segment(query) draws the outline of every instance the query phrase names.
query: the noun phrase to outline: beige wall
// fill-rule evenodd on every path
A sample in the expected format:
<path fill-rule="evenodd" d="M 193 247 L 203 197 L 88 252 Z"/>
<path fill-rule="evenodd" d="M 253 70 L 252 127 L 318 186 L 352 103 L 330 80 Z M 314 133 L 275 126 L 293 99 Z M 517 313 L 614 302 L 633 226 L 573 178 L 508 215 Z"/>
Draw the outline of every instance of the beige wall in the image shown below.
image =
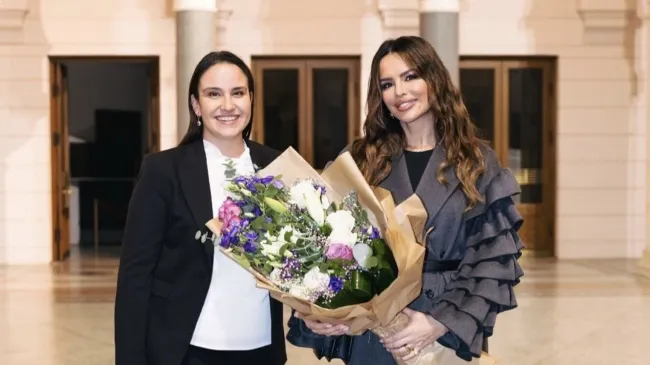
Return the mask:
<path fill-rule="evenodd" d="M 173 142 L 175 130 L 174 49 L 174 15 L 165 9 L 167 1 L 151 0 L 130 1 L 126 0 L 103 1 L 57 0 L 23 1 L 8 0 L 0 3 L 0 134 L 0 263 L 26 263 L 47 262 L 51 260 L 52 225 L 51 220 L 49 89 L 48 56 L 77 55 L 161 55 L 161 108 L 163 145 L 169 146 Z M 24 21 L 14 17 L 13 9 L 24 9 L 26 3 L 28 12 Z"/>
<path fill-rule="evenodd" d="M 590 37 L 597 40 L 611 39 L 609 44 L 587 45 L 583 32 L 585 28 L 576 7 L 581 1 L 553 0 L 461 0 L 461 55 L 559 55 L 558 208 L 557 252 L 560 257 L 639 257 L 644 245 L 645 209 L 645 87 L 641 77 L 646 67 L 636 60 L 647 55 L 634 47 L 633 32 L 615 42 L 616 30 Z M 0 263 L 46 262 L 50 260 L 51 248 L 48 64 L 47 57 L 63 55 L 159 55 L 161 64 L 161 135 L 163 148 L 174 146 L 176 136 L 175 47 L 174 20 L 170 0 L 119 0 L 92 2 L 77 0 L 41 0 L 28 2 L 31 6 L 23 25 L 13 29 L 0 29 L 0 205 Z M 362 55 L 361 95 L 365 95 L 370 61 L 376 48 L 385 37 L 417 32 L 418 0 L 380 1 L 380 10 L 373 1 L 232 0 L 224 2 L 223 10 L 232 10 L 231 14 L 219 27 L 218 44 L 249 60 L 254 55 Z M 11 24 L 7 5 L 0 5 L 0 22 Z M 23 0 L 13 0 L 15 5 L 19 7 Z"/>
<path fill-rule="evenodd" d="M 556 254 L 562 258 L 591 257 L 639 257 L 645 245 L 645 90 L 641 66 L 647 61 L 647 56 L 641 54 L 642 44 L 635 42 L 636 34 L 624 20 L 624 12 L 631 1 L 621 0 L 598 1 L 534 0 L 473 0 L 461 2 L 461 54 L 484 55 L 558 55 L 558 70 L 557 207 Z"/>

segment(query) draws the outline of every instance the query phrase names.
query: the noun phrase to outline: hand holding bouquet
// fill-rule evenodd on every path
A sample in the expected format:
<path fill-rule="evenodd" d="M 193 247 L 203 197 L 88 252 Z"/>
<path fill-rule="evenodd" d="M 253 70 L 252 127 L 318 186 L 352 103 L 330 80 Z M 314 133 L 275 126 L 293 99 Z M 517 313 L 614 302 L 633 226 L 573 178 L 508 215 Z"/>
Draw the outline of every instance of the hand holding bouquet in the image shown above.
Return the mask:
<path fill-rule="evenodd" d="M 308 319 L 349 325 L 351 334 L 359 334 L 368 329 L 382 336 L 398 331 L 408 323 L 408 317 L 400 312 L 420 294 L 425 248 L 419 244 L 414 232 L 422 232 L 427 214 L 416 194 L 396 207 L 389 191 L 378 188 L 372 189 L 366 182 L 349 153 L 342 154 L 320 175 L 290 147 L 278 158 L 255 176 L 236 176 L 228 187 L 231 194 L 219 211 L 219 216 L 207 223 L 213 235 L 196 233 L 204 241 L 209 238 L 219 245 L 222 252 L 250 271 L 257 278 L 258 286 L 268 289 L 271 296 L 303 314 Z M 426 348 L 407 364 L 438 364 L 431 346 Z"/>

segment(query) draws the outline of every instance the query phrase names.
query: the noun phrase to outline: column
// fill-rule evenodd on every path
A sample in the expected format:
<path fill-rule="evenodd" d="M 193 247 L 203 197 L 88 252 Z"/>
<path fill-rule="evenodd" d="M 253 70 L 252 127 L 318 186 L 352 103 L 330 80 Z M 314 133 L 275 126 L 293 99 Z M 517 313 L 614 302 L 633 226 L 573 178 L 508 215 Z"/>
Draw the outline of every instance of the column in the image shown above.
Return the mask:
<path fill-rule="evenodd" d="M 436 50 L 446 68 L 449 70 L 454 85 L 459 86 L 459 22 L 460 0 L 421 0 L 420 5 L 420 36 L 428 41 Z"/>
<path fill-rule="evenodd" d="M 644 120 L 641 122 L 645 124 L 645 157 L 646 161 L 645 170 L 646 177 L 645 182 L 645 246 L 642 257 L 638 264 L 639 272 L 650 277 L 650 77 L 647 76 L 650 69 L 650 0 L 646 0 L 646 3 L 639 15 L 643 21 L 641 38 L 642 42 L 640 46 L 639 58 L 637 62 L 640 64 L 637 68 L 645 75 L 643 89 L 645 94 L 644 105 L 641 109 Z"/>
<path fill-rule="evenodd" d="M 647 103 L 650 102 L 650 89 L 647 88 L 650 86 L 650 80 L 646 80 L 646 106 L 645 116 L 646 130 L 645 134 L 646 152 L 646 162 L 645 197 L 645 228 L 645 248 L 641 259 L 638 264 L 639 272 L 644 275 L 650 277 L 650 107 Z M 646 53 L 643 58 L 646 65 L 646 69 L 650 69 L 650 60 L 648 57 L 650 54 Z M 646 28 L 650 28 L 648 25 L 645 25 Z M 650 29 L 645 30 L 647 33 Z M 645 46 L 650 46 L 650 44 Z"/>
<path fill-rule="evenodd" d="M 177 133 L 179 142 L 187 131 L 189 121 L 188 106 L 188 91 L 190 79 L 195 67 L 202 57 L 215 49 L 217 30 L 215 20 L 215 14 L 217 10 L 217 2 L 213 0 L 174 0 L 174 6 L 176 25 L 176 79 L 177 101 Z"/>

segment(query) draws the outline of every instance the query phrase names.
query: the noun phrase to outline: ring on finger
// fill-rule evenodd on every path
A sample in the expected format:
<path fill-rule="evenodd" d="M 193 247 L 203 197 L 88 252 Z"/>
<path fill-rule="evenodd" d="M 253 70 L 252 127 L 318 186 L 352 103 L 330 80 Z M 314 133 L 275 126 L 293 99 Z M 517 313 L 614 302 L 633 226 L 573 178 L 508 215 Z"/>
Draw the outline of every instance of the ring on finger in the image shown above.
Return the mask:
<path fill-rule="evenodd" d="M 418 355 L 419 351 L 410 345 L 407 344 L 403 346 L 408 352 L 409 354 L 413 353 L 414 355 Z"/>

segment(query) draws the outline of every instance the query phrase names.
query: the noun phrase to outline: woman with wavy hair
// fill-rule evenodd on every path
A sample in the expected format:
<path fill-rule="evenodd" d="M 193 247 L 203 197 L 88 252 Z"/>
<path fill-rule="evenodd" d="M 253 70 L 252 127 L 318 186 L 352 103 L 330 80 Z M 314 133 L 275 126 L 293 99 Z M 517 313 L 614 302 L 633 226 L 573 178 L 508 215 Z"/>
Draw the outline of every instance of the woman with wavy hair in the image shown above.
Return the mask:
<path fill-rule="evenodd" d="M 365 135 L 348 148 L 369 184 L 390 190 L 397 204 L 417 193 L 429 214 L 423 235 L 426 252 L 421 295 L 403 311 L 411 320 L 405 329 L 382 341 L 370 331 L 358 336 L 348 336 L 346 326 L 305 320 L 296 312 L 289 322 L 288 340 L 296 346 L 314 348 L 317 357 L 340 358 L 348 365 L 375 364 L 395 364 L 394 355 L 407 361 L 432 342 L 453 349 L 459 358 L 469 361 L 480 356 L 486 345 L 485 339 L 492 335 L 497 314 L 517 307 L 513 289 L 524 272 L 517 262 L 523 247 L 517 233 L 523 222 L 512 198 L 521 191 L 510 171 L 500 166 L 494 151 L 477 137 L 475 128 L 458 90 L 452 83 L 449 73 L 431 45 L 420 37 L 406 36 L 383 42 L 373 59 L 367 99 L 368 114 L 364 126 Z"/>

